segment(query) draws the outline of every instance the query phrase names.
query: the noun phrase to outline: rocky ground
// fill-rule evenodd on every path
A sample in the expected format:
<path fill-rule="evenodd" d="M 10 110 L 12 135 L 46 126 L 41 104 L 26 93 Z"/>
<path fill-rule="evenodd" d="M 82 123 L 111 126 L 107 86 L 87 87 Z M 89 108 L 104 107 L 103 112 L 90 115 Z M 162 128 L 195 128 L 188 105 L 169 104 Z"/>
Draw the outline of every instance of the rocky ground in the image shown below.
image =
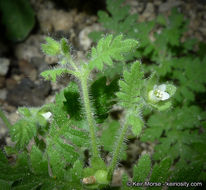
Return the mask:
<path fill-rule="evenodd" d="M 64 80 L 60 80 L 56 83 L 51 83 L 43 80 L 39 74 L 43 71 L 57 64 L 57 59 L 45 56 L 41 51 L 40 44 L 44 41 L 44 37 L 48 35 L 58 39 L 61 37 L 67 38 L 72 44 L 77 59 L 83 58 L 86 51 L 90 49 L 92 42 L 87 36 L 91 31 L 100 29 L 101 27 L 97 22 L 97 16 L 94 14 L 89 14 L 83 10 L 79 11 L 76 9 L 63 8 L 52 1 L 32 0 L 30 1 L 36 13 L 37 25 L 25 41 L 15 44 L 7 44 L 0 40 L 0 105 L 12 123 L 18 120 L 18 115 L 16 112 L 18 106 L 40 106 L 45 103 L 52 102 L 55 96 L 55 93 L 67 85 L 70 77 L 65 77 Z M 189 29 L 187 32 L 186 36 L 195 37 L 201 41 L 206 41 L 206 1 L 201 0 L 197 1 L 189 0 L 184 1 L 182 0 L 138 0 L 126 0 L 125 3 L 131 5 L 131 13 L 139 13 L 139 21 L 142 22 L 153 19 L 160 13 L 168 16 L 172 7 L 178 7 L 185 16 L 186 18 L 190 19 Z M 132 160 L 136 160 L 143 150 L 152 152 L 152 145 L 149 146 L 143 143 L 139 144 L 138 140 L 130 143 L 128 153 Z M 8 130 L 0 119 L 0 146 L 12 143 L 8 135 Z M 116 173 L 120 174 L 125 168 L 123 167 Z M 101 7 L 104 8 L 104 2 Z M 118 183 L 118 177 L 116 183 Z"/>

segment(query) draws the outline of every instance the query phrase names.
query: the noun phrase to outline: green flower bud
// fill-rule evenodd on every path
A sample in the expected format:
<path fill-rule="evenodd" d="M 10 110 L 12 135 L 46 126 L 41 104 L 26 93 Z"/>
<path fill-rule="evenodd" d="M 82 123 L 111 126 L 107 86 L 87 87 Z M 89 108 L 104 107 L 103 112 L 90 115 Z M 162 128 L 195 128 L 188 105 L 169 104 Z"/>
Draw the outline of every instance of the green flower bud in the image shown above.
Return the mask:
<path fill-rule="evenodd" d="M 68 44 L 67 40 L 64 38 L 62 38 L 60 42 L 61 44 L 61 50 L 64 55 L 70 56 L 70 46 Z"/>
<path fill-rule="evenodd" d="M 97 183 L 100 184 L 109 184 L 109 182 L 107 178 L 108 174 L 108 172 L 104 170 L 98 170 L 95 174 L 94 176 L 96 180 Z"/>
<path fill-rule="evenodd" d="M 54 56 L 59 54 L 60 52 L 60 46 L 59 42 L 58 42 L 53 39 L 49 37 L 45 38 L 45 39 L 47 42 L 47 44 L 43 44 L 41 45 L 42 49 L 43 52 L 47 55 Z"/>

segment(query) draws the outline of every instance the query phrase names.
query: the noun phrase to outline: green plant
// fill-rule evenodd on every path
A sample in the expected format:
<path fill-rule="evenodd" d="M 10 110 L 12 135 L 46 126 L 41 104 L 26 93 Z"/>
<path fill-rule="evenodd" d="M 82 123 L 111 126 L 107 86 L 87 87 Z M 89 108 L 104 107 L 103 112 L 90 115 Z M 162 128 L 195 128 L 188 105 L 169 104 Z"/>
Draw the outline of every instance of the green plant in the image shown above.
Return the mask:
<path fill-rule="evenodd" d="M 136 49 L 138 42 L 132 39 L 123 39 L 122 35 L 115 36 L 107 35 L 98 42 L 97 47 L 93 47 L 88 62 L 83 62 L 79 65 L 75 63 L 70 52 L 70 47 L 64 38 L 59 41 L 56 41 L 48 37 L 46 39 L 47 43 L 42 45 L 43 52 L 51 56 L 57 56 L 60 58 L 58 67 L 40 73 L 45 79 L 55 81 L 57 77 L 65 73 L 73 75 L 76 80 L 72 82 L 56 96 L 55 103 L 46 104 L 40 108 L 19 108 L 18 112 L 23 117 L 12 126 L 11 126 L 1 110 L 0 115 L 9 129 L 12 140 L 16 143 L 15 147 L 4 147 L 5 152 L 0 151 L 0 185 L 5 189 L 73 189 L 102 189 L 110 185 L 114 171 L 120 158 L 125 157 L 125 140 L 129 135 L 128 131 L 130 130 L 134 136 L 139 136 L 145 123 L 140 113 L 146 108 L 165 110 L 171 106 L 171 99 L 177 89 L 171 84 L 167 83 L 159 85 L 155 73 L 148 79 L 144 79 L 144 73 L 140 62 L 136 61 L 132 63 L 130 68 L 125 68 L 123 74 L 123 78 L 118 80 L 119 89 L 114 79 L 109 85 L 105 85 L 106 81 L 104 77 L 96 78 L 92 84 L 91 80 L 91 72 L 95 69 L 101 70 L 106 66 L 110 66 L 115 65 L 115 62 L 124 62 L 127 53 Z M 149 174 L 151 167 L 150 159 L 148 155 L 144 155 L 134 168 L 133 179 L 142 181 L 146 179 Z M 159 180 L 162 182 L 170 176 L 171 159 L 165 159 L 159 165 L 155 164 L 151 178 L 152 181 Z M 124 117 L 119 121 L 111 121 L 108 112 L 110 107 L 116 103 L 124 109 Z M 106 149 L 113 153 L 111 162 L 107 165 L 100 154 L 100 145 L 105 145 Z M 84 162 L 86 158 L 84 152 L 87 148 L 90 152 L 89 165 L 84 166 Z M 115 136 L 111 144 L 108 144 L 106 136 L 107 132 Z M 10 164 L 6 156 L 15 155 L 15 160 Z M 123 178 L 123 184 L 122 188 L 125 189 L 125 180 L 128 176 L 125 174 Z M 102 136 L 97 135 L 97 129 L 102 131 Z M 140 169 L 145 168 L 143 177 Z M 109 124 L 109 129 L 104 127 Z M 91 98 L 94 99 L 92 104 Z"/>
<path fill-rule="evenodd" d="M 19 41 L 25 39 L 34 26 L 35 23 L 34 12 L 28 0 L 14 0 L 16 1 L 11 0 L 8 0 L 4 1 L 0 1 L 0 9 L 2 13 L 2 23 L 5 27 L 6 37 L 10 40 L 15 41 Z"/>
<path fill-rule="evenodd" d="M 111 1 L 107 0 L 107 11 L 98 11 L 99 21 L 104 27 L 104 31 L 97 32 L 93 31 L 90 36 L 95 42 L 103 34 L 109 32 L 115 35 L 121 33 L 130 38 L 138 39 L 140 46 L 135 52 L 131 52 L 125 59 L 131 61 L 138 58 L 144 60 L 143 68 L 145 73 L 149 75 L 155 71 L 160 81 L 164 81 L 168 80 L 173 82 L 178 88 L 174 96 L 173 108 L 166 112 L 145 112 L 144 117 L 147 118 L 146 125 L 140 138 L 144 142 L 155 142 L 156 144 L 152 158 L 157 162 L 168 156 L 175 162 L 180 163 L 175 166 L 176 171 L 188 170 L 188 175 L 185 174 L 185 179 L 191 180 L 194 171 L 190 168 L 195 168 L 200 171 L 196 173 L 195 178 L 206 182 L 206 172 L 205 155 L 203 147 L 206 147 L 205 136 L 205 121 L 206 117 L 205 110 L 205 94 L 206 90 L 205 86 L 206 82 L 206 57 L 204 53 L 206 49 L 205 43 L 201 42 L 194 38 L 188 39 L 183 39 L 184 32 L 188 30 L 188 22 L 184 17 L 176 8 L 172 9 L 169 17 L 167 18 L 162 15 L 158 15 L 153 21 L 137 22 L 138 18 L 137 14 L 130 15 L 129 10 L 129 6 L 122 6 L 123 0 L 117 0 Z M 121 75 L 121 71 L 117 71 L 115 75 Z M 112 76 L 105 68 L 105 73 Z M 174 175 L 180 176 L 178 173 Z M 183 176 L 179 178 L 184 179 Z"/>

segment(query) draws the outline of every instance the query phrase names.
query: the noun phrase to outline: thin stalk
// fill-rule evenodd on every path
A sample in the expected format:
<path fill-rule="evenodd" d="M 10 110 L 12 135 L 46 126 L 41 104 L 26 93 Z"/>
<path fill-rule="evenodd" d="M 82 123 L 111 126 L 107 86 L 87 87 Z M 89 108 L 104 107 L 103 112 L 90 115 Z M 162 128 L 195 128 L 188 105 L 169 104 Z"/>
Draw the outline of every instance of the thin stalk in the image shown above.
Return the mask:
<path fill-rule="evenodd" d="M 3 121 L 9 130 L 10 128 L 11 130 L 12 126 L 7 118 L 1 109 L 0 107 L 0 117 Z"/>
<path fill-rule="evenodd" d="M 68 61 L 77 73 L 78 71 L 79 73 L 79 70 L 77 66 L 75 64 L 70 56 L 66 56 L 66 57 Z"/>
<path fill-rule="evenodd" d="M 114 152 L 113 157 L 111 163 L 110 167 L 109 165 L 108 175 L 108 179 L 111 180 L 112 180 L 112 177 L 116 166 L 119 158 L 119 156 L 123 143 L 128 127 L 128 124 L 124 124 L 123 128 L 121 129 L 121 133 L 118 139 Z"/>
<path fill-rule="evenodd" d="M 88 93 L 87 78 L 88 74 L 84 75 L 84 72 L 80 79 L 81 83 L 81 85 L 83 93 L 83 98 L 86 114 L 87 119 L 89 126 L 91 139 L 92 149 L 92 153 L 93 157 L 99 157 L 99 152 L 98 150 L 96 137 L 95 130 L 95 126 L 94 122 L 95 124 L 93 117 L 90 105 L 89 95 Z"/>

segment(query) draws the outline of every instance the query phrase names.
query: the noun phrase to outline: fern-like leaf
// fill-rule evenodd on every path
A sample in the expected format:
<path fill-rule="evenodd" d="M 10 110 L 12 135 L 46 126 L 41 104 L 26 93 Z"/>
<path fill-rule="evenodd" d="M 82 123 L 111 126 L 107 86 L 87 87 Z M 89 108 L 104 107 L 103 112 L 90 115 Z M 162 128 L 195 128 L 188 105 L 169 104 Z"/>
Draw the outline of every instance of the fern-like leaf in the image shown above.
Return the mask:
<path fill-rule="evenodd" d="M 23 119 L 22 119 L 15 123 L 13 127 L 11 128 L 10 133 L 12 140 L 12 141 L 16 142 L 16 146 L 21 149 L 25 147 L 34 136 L 36 136 L 37 132 L 37 127 L 34 122 Z"/>
<path fill-rule="evenodd" d="M 132 126 L 132 131 L 135 136 L 139 135 L 144 124 L 140 116 L 141 103 L 140 92 L 141 94 L 142 83 L 143 71 L 142 73 L 141 68 L 140 61 L 139 63 L 138 61 L 133 64 L 132 64 L 130 72 L 126 71 L 123 72 L 123 74 L 124 80 L 120 80 L 119 83 L 120 88 L 120 92 L 116 93 L 117 96 L 119 100 L 120 105 L 125 108 L 127 109 L 127 120 L 128 124 Z"/>
<path fill-rule="evenodd" d="M 25 148 L 33 137 L 36 137 L 39 129 L 44 129 L 47 125 L 47 121 L 41 114 L 41 110 L 45 109 L 44 107 L 40 108 L 31 108 L 29 109 L 25 107 L 20 107 L 22 108 L 18 108 L 18 112 L 21 116 L 22 118 L 14 124 L 10 130 L 10 134 L 12 141 L 16 142 L 16 148 L 21 149 Z"/>
<path fill-rule="evenodd" d="M 141 157 L 138 161 L 138 163 L 134 166 L 133 171 L 133 181 L 140 182 L 145 182 L 150 172 L 151 168 L 151 160 L 148 154 L 146 154 L 142 156 Z"/>
<path fill-rule="evenodd" d="M 64 178 L 65 174 L 64 168 L 69 164 L 74 164 L 78 159 L 83 160 L 83 155 L 80 149 L 84 148 L 88 148 L 90 145 L 88 132 L 82 129 L 83 127 L 78 125 L 74 127 L 75 115 L 71 115 L 70 119 L 68 111 L 74 113 L 74 110 L 81 112 L 78 107 L 76 103 L 80 100 L 73 98 L 73 94 L 77 92 L 77 86 L 75 83 L 71 83 L 68 87 L 56 95 L 56 103 L 49 105 L 53 116 L 53 119 L 49 133 L 49 135 L 46 140 L 47 142 L 47 152 L 49 159 L 52 171 L 54 175 L 60 178 Z M 65 97 L 70 94 L 72 96 L 68 99 Z M 77 101 L 77 102 L 72 102 L 72 100 Z M 79 121 L 78 124 L 82 124 Z M 69 107 L 68 109 L 65 107 Z"/>
<path fill-rule="evenodd" d="M 56 82 L 57 75 L 58 76 L 60 76 L 65 73 L 73 74 L 71 75 L 77 76 L 77 73 L 74 71 L 68 69 L 62 68 L 55 68 L 55 69 L 43 71 L 41 74 L 41 76 L 45 78 L 45 80 L 51 80 L 52 82 Z"/>
<path fill-rule="evenodd" d="M 102 70 L 104 64 L 112 66 L 110 65 L 114 64 L 112 60 L 120 61 L 122 61 L 125 59 L 124 58 L 123 54 L 129 52 L 136 47 L 137 47 L 138 43 L 136 40 L 130 39 L 123 40 L 123 35 L 120 35 L 116 36 L 113 40 L 113 35 L 109 35 L 104 38 L 101 39 L 98 43 L 96 48 L 93 47 L 92 50 L 91 55 L 91 59 L 89 62 L 89 66 L 91 70 L 94 68 L 96 68 L 100 70 Z"/>
<path fill-rule="evenodd" d="M 48 177 L 48 162 L 45 156 L 46 155 L 43 155 L 39 148 L 37 146 L 33 145 L 31 150 L 30 157 L 31 165 L 32 169 L 35 174 L 43 175 L 47 175 Z"/>
<path fill-rule="evenodd" d="M 122 80 L 119 81 L 120 91 L 121 92 L 116 93 L 122 107 L 123 106 L 125 108 L 130 109 L 136 106 L 137 104 L 140 100 L 140 94 L 141 86 L 142 82 L 141 81 L 143 76 L 143 72 L 141 71 L 141 67 L 140 62 L 136 61 L 138 62 L 133 63 L 131 67 L 131 71 L 130 72 L 126 71 L 123 72 L 124 81 Z"/>

